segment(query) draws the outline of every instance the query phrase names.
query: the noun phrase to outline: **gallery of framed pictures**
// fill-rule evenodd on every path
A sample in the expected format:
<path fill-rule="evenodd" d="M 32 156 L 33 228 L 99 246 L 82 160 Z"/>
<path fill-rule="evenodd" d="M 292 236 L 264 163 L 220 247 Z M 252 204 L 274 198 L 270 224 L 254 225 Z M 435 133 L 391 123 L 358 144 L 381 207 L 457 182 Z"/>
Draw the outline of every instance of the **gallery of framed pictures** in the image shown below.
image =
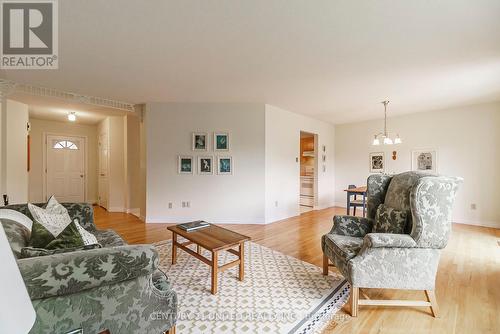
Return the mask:
<path fill-rule="evenodd" d="M 411 151 L 411 170 L 436 174 L 438 173 L 438 151 L 435 149 L 416 149 Z M 369 167 L 370 173 L 385 173 L 385 156 L 384 152 L 373 152 L 369 154 Z M 397 152 L 393 150 L 393 160 L 397 160 Z"/>
<path fill-rule="evenodd" d="M 199 175 L 233 175 L 233 160 L 231 156 L 224 156 L 200 155 L 195 157 L 190 155 L 178 155 L 177 168 L 179 174 L 194 174 L 195 172 Z M 215 152 L 229 151 L 230 145 L 230 137 L 228 132 L 214 132 L 212 137 L 208 132 L 192 132 L 191 137 L 191 145 L 192 151 L 206 152 L 210 150 L 211 146 Z M 212 139 L 212 147 L 210 144 L 210 136 Z"/>
<path fill-rule="evenodd" d="M 199 156 L 195 157 L 186 155 L 179 155 L 178 158 L 178 166 L 177 166 L 179 174 L 194 174 L 196 169 L 197 174 L 202 175 L 213 175 L 215 171 L 217 175 L 233 175 L 233 160 L 231 156 L 218 156 L 215 158 L 212 156 Z"/>

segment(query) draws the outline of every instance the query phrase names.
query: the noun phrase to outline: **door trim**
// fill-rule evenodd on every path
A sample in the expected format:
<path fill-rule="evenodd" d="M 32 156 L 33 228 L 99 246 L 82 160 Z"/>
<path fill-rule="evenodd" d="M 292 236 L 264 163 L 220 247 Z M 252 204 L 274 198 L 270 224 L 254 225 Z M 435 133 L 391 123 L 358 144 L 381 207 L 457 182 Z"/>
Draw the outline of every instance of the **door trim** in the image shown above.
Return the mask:
<path fill-rule="evenodd" d="M 105 128 L 100 133 L 98 129 L 97 142 L 97 193 L 96 204 L 108 211 L 110 211 L 109 202 L 109 192 L 110 194 L 109 185 L 109 169 L 110 163 L 109 154 L 110 150 L 109 135 L 109 128 Z M 101 137 L 105 135 L 106 147 L 107 147 L 106 164 L 107 168 L 105 177 L 107 181 L 106 183 L 106 187 L 103 189 L 106 194 L 106 207 L 102 206 L 101 199 L 101 169 Z"/>
<path fill-rule="evenodd" d="M 48 201 L 47 194 L 47 145 L 47 136 L 57 136 L 78 138 L 83 140 L 84 144 L 84 202 L 87 202 L 88 198 L 88 164 L 88 136 L 80 135 L 75 135 L 64 133 L 46 132 L 42 132 L 42 148 L 43 152 L 42 156 L 43 164 L 43 171 L 42 169 L 43 177 L 43 184 L 42 195 L 45 201 Z"/>

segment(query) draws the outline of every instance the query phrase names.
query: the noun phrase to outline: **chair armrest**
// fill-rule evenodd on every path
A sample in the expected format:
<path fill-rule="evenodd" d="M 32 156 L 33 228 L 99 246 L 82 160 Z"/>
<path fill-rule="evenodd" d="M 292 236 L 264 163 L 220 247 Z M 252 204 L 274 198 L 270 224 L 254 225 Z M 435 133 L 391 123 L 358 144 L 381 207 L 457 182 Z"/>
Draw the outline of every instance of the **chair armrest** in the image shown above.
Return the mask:
<path fill-rule="evenodd" d="M 341 235 L 356 237 L 362 237 L 371 231 L 373 224 L 373 220 L 361 217 L 353 216 L 339 215 L 333 216 L 333 226 L 330 233 Z"/>
<path fill-rule="evenodd" d="M 363 242 L 363 247 L 372 248 L 414 248 L 418 246 L 415 241 L 410 235 L 406 234 L 380 233 L 370 233 L 365 236 Z"/>
<path fill-rule="evenodd" d="M 158 255 L 154 246 L 150 245 L 128 245 L 124 246 L 79 251 L 22 259 L 18 260 L 18 265 L 29 294 L 32 300 L 75 293 L 90 289 L 107 284 L 113 284 L 151 274 L 155 271 L 158 265 Z"/>

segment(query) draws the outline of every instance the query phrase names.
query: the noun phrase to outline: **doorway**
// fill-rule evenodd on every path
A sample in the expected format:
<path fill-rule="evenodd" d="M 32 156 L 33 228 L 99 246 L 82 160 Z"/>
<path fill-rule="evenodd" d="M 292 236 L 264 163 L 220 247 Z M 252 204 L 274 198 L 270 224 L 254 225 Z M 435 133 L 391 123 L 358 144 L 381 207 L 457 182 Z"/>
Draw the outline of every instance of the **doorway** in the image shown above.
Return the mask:
<path fill-rule="evenodd" d="M 300 197 L 299 201 L 301 214 L 313 210 L 316 202 L 316 179 L 317 153 L 316 155 L 317 147 L 316 142 L 318 137 L 314 134 L 301 131 L 300 134 Z"/>
<path fill-rule="evenodd" d="M 98 141 L 98 159 L 99 163 L 98 186 L 98 205 L 108 210 L 108 195 L 109 191 L 108 186 L 108 173 L 109 155 L 108 144 L 109 141 L 107 132 L 103 132 L 99 134 Z"/>
<path fill-rule="evenodd" d="M 52 135 L 46 134 L 45 165 L 46 178 L 45 187 L 45 193 L 44 195 L 46 200 L 53 195 L 61 202 L 85 202 L 85 179 L 86 174 L 85 151 L 86 138 L 61 135 Z"/>

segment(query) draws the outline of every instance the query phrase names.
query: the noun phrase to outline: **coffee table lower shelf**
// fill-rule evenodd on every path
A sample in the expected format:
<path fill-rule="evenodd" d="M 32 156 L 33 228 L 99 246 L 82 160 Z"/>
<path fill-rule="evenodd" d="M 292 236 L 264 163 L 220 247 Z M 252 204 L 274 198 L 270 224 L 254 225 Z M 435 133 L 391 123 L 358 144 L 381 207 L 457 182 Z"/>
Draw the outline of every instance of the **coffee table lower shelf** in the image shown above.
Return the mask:
<path fill-rule="evenodd" d="M 239 266 L 239 280 L 244 281 L 244 245 L 245 239 L 235 244 L 231 244 L 219 249 L 213 250 L 208 250 L 212 253 L 211 259 L 204 257 L 201 253 L 202 247 L 195 242 L 188 239 L 188 242 L 179 243 L 177 239 L 177 232 L 172 231 L 173 235 L 172 248 L 172 265 L 176 264 L 177 258 L 177 248 L 179 248 L 211 267 L 211 293 L 215 295 L 218 291 L 218 273 L 226 270 L 235 266 Z M 230 262 L 221 266 L 218 265 L 218 256 L 220 251 L 226 251 L 235 255 L 239 258 L 234 261 Z M 187 247 L 193 244 L 197 245 L 197 250 L 196 252 Z M 232 248 L 238 245 L 238 251 Z M 185 239 L 186 235 L 182 235 Z"/>

